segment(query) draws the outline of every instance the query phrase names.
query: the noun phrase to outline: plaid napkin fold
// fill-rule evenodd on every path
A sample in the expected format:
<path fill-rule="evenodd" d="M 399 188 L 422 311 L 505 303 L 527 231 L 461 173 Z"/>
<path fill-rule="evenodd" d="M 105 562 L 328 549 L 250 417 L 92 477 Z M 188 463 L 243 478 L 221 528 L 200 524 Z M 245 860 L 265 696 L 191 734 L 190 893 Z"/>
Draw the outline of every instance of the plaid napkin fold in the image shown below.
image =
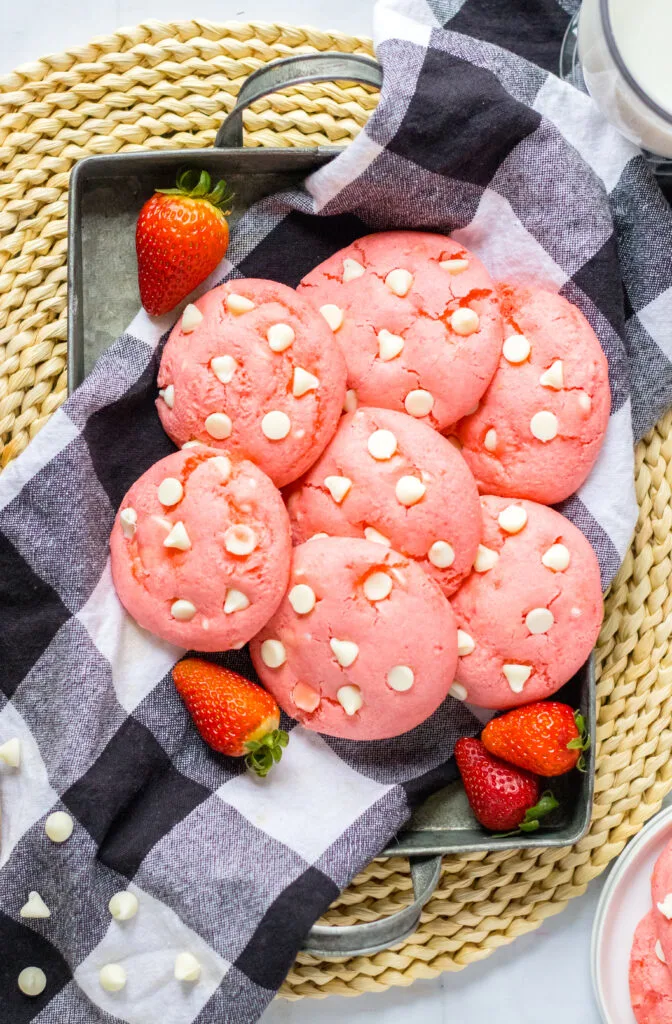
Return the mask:
<path fill-rule="evenodd" d="M 121 609 L 111 584 L 107 543 L 115 512 L 128 486 L 171 447 L 154 411 L 157 347 L 168 325 L 140 315 L 22 455 L 0 478 L 1 739 L 21 737 L 22 766 L 2 773 L 0 868 L 0 1017 L 4 1024 L 93 1024 L 120 1020 L 142 1024 L 246 1024 L 257 1019 L 282 981 L 307 930 L 343 887 L 394 836 L 415 803 L 453 777 L 452 743 L 475 728 L 470 712 L 450 697 L 428 722 L 398 739 L 362 744 L 322 737 L 295 726 L 284 760 L 263 782 L 204 747 L 172 686 L 169 671 L 182 652 L 140 630 Z M 449 232 L 480 256 L 495 277 L 541 281 L 579 305 L 595 329 L 609 360 L 613 408 L 606 443 L 590 479 L 562 509 L 595 544 L 606 586 L 627 549 L 637 514 L 633 483 L 633 440 L 648 430 L 672 400 L 672 215 L 639 153 L 604 122 L 589 98 L 523 58 L 526 52 L 551 66 L 544 31 L 555 40 L 569 15 L 551 0 L 510 0 L 505 27 L 493 14 L 500 0 L 401 0 L 376 7 L 377 52 L 386 73 L 381 103 L 363 133 L 343 154 L 296 189 L 267 199 L 248 212 L 233 234 L 227 261 L 218 276 L 271 277 L 292 285 L 322 259 L 367 231 L 397 227 Z M 131 922 L 112 922 L 106 906 L 113 893 L 126 887 L 137 894 L 141 909 Z M 44 835 L 45 816 L 60 808 L 75 818 L 73 837 L 57 847 Z M 193 952 L 203 967 L 198 985 L 181 984 L 172 977 L 175 954 Z M 45 970 L 47 989 L 34 1000 L 20 994 L 15 979 L 28 964 Z M 98 970 L 106 963 L 123 963 L 129 980 L 123 992 L 107 993 L 99 985 Z M 49 920 L 20 919 L 29 890 L 37 890 L 52 911 Z M 223 655 L 221 661 L 253 677 L 246 651 Z M 515 53 L 498 48 L 493 32 L 500 23 Z"/>

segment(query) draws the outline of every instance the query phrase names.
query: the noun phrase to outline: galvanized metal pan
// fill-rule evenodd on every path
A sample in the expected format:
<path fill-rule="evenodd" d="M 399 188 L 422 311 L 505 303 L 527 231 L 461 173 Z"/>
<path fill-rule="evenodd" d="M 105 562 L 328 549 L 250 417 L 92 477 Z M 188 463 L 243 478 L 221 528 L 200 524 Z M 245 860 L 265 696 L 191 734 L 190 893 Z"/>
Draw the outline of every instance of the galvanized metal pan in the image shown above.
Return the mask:
<path fill-rule="evenodd" d="M 342 151 L 337 147 L 278 149 L 242 148 L 242 112 L 248 104 L 277 89 L 310 81 L 349 80 L 380 87 L 383 78 L 379 65 L 366 56 L 337 54 L 310 54 L 280 60 L 251 75 L 242 88 L 235 108 L 222 125 L 213 149 L 115 155 L 87 158 L 77 165 L 71 177 L 69 219 L 69 388 L 74 389 L 86 376 L 98 357 L 129 324 L 140 306 L 134 248 L 135 222 L 140 208 L 156 187 L 173 185 L 178 167 L 191 166 L 207 169 L 214 176 L 224 176 L 236 195 L 231 220 L 233 225 L 256 200 L 298 182 Z M 591 749 L 585 774 L 574 773 L 553 785 L 562 805 L 540 834 L 498 840 L 481 829 L 471 813 L 459 780 L 430 797 L 382 855 L 407 855 L 410 859 L 415 900 L 400 912 L 376 922 L 346 927 L 315 926 L 309 935 L 304 948 L 321 957 L 345 957 L 376 952 L 401 941 L 416 929 L 422 908 L 438 884 L 442 855 L 496 849 L 567 846 L 577 841 L 588 827 L 592 805 L 593 757 Z M 595 717 L 595 685 L 592 658 L 570 684 L 559 693 L 558 697 L 582 709 L 594 741 Z"/>

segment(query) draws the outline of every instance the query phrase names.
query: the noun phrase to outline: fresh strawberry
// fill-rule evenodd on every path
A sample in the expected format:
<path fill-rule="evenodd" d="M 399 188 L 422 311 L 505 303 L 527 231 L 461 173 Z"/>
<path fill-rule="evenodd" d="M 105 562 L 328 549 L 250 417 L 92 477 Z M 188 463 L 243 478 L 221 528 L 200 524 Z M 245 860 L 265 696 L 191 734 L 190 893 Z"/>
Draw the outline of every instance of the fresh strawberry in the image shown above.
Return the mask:
<path fill-rule="evenodd" d="M 226 216 L 229 211 L 223 209 L 233 197 L 227 193 L 225 182 L 221 181 L 211 190 L 210 174 L 187 169 L 178 176 L 176 189 L 159 189 L 142 207 L 136 227 L 136 247 L 139 287 L 142 304 L 150 315 L 160 315 L 172 309 L 215 269 L 225 254 L 228 246 L 229 232 Z"/>
<path fill-rule="evenodd" d="M 482 732 L 481 739 L 488 751 L 512 764 L 541 776 L 552 777 L 566 773 L 576 766 L 582 767 L 583 757 L 582 752 L 588 749 L 590 743 L 582 716 L 568 705 L 558 702 L 548 701 L 534 703 L 516 708 L 490 721 Z"/>
<path fill-rule="evenodd" d="M 262 777 L 266 776 L 275 762 L 279 761 L 288 742 L 288 734 L 279 728 L 280 712 L 276 701 L 265 689 L 232 671 L 199 658 L 185 658 L 175 666 L 172 673 L 174 683 L 204 741 L 219 753 L 235 757 L 245 756 L 247 767 Z"/>
<path fill-rule="evenodd" d="M 499 832 L 519 829 L 524 832 L 537 831 L 542 817 L 559 805 L 551 793 L 545 793 L 540 797 L 540 784 L 532 774 L 509 765 L 490 754 L 479 740 L 474 738 L 462 738 L 455 744 L 455 756 L 469 802 L 476 818 L 485 828 Z"/>

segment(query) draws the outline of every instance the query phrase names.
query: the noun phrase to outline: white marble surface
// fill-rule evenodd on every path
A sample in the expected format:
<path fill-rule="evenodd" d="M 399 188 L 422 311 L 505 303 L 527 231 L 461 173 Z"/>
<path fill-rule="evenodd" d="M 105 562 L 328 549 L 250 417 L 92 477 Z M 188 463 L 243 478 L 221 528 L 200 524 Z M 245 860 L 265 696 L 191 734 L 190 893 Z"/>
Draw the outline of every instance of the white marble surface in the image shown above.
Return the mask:
<path fill-rule="evenodd" d="M 584 898 L 574 901 L 563 914 L 544 923 L 539 930 L 501 949 L 485 961 L 457 974 L 445 974 L 436 979 L 353 999 L 303 1000 L 297 1003 L 276 1000 L 263 1017 L 263 1024 L 367 1024 L 373 1020 L 382 1024 L 483 1024 L 496 1011 L 497 1024 L 566 1024 L 567 1019 L 582 1024 L 601 1024 L 592 999 L 589 964 L 590 932 L 601 880 L 595 881 Z M 44 54 L 87 42 L 92 37 L 151 18 L 167 21 L 195 17 L 216 21 L 235 20 L 281 20 L 296 24 L 309 24 L 365 35 L 371 34 L 371 5 L 361 0 L 342 0 L 337 4 L 320 4 L 312 0 L 253 0 L 249 4 L 241 0 L 200 0 L 197 5 L 179 0 L 98 0 L 94 3 L 83 3 L 79 0 L 0 0 L 0 74 Z"/>

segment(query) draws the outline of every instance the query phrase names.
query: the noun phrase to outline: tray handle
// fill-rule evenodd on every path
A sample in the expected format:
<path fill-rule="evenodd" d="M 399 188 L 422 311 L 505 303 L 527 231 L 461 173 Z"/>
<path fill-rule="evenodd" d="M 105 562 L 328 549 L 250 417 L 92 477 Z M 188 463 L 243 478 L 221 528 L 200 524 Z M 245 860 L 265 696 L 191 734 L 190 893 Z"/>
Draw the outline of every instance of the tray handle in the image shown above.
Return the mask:
<path fill-rule="evenodd" d="M 247 78 L 239 92 L 235 106 L 222 124 L 217 134 L 214 145 L 218 148 L 239 148 L 243 146 L 243 128 L 242 115 L 245 108 L 258 99 L 286 87 L 312 82 L 342 80 L 353 81 L 379 88 L 382 83 L 382 70 L 377 62 L 371 58 L 356 54 L 344 54 L 336 52 L 305 54 L 278 60 L 256 71 Z"/>
<path fill-rule="evenodd" d="M 435 890 L 440 877 L 442 860 L 441 856 L 409 858 L 415 900 L 410 905 L 390 916 L 376 921 L 357 925 L 341 926 L 316 925 L 311 929 L 302 947 L 304 951 L 322 959 L 337 958 L 348 958 L 377 953 L 404 940 L 417 929 L 422 909 Z"/>

